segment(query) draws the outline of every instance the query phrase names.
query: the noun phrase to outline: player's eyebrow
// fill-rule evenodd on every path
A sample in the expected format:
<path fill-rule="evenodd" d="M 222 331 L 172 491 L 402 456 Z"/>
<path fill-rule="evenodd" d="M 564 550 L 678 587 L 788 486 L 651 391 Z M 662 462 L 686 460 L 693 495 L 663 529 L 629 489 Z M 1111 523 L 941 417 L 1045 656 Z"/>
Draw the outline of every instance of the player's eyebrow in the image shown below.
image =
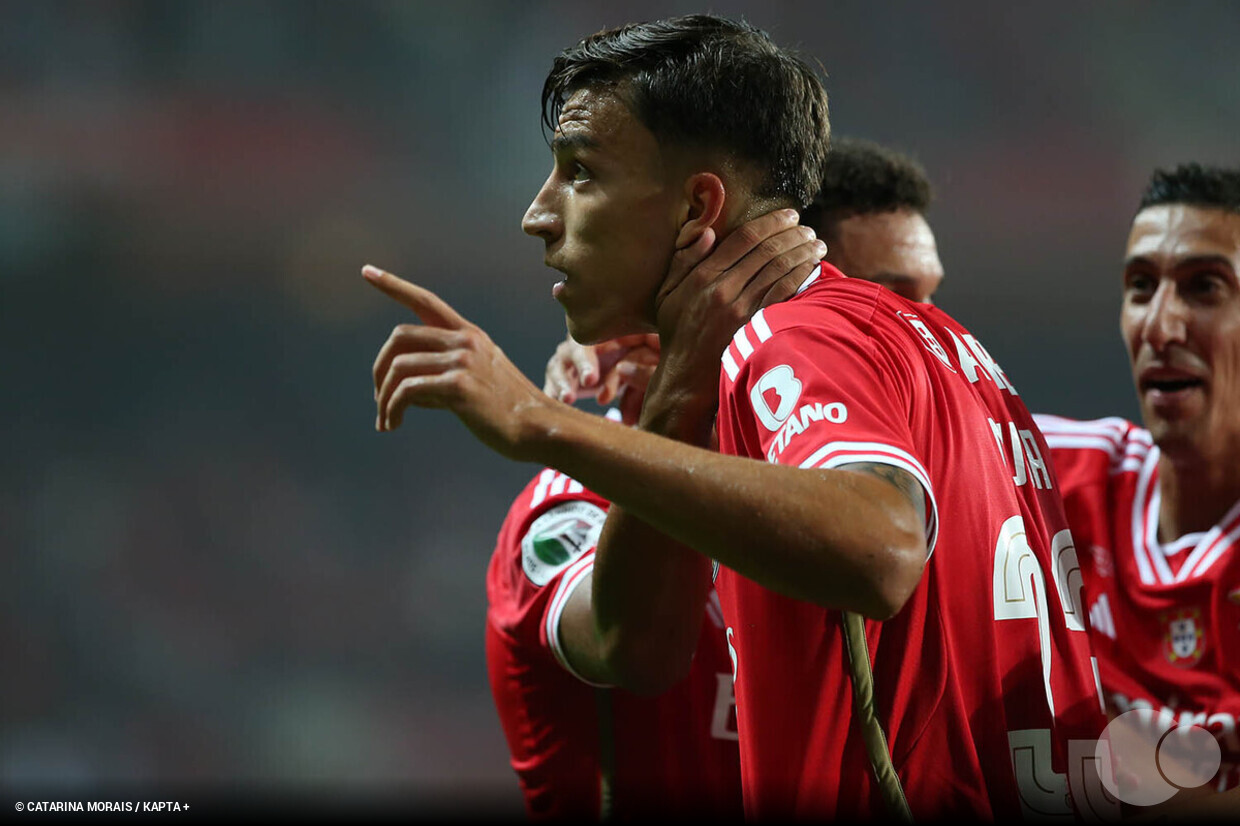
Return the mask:
<path fill-rule="evenodd" d="M 556 134 L 551 141 L 551 150 L 553 154 L 558 154 L 575 149 L 586 149 L 598 147 L 597 141 L 587 134 L 579 132 L 567 135 L 560 133 Z"/>
<path fill-rule="evenodd" d="M 1176 269 L 1187 267 L 1210 265 L 1218 265 L 1230 269 L 1235 268 L 1232 260 L 1222 254 L 1202 254 L 1188 257 L 1173 261 L 1173 265 Z M 1124 260 L 1124 266 L 1127 267 L 1136 264 L 1155 266 L 1156 262 L 1147 255 L 1136 255 Z"/>

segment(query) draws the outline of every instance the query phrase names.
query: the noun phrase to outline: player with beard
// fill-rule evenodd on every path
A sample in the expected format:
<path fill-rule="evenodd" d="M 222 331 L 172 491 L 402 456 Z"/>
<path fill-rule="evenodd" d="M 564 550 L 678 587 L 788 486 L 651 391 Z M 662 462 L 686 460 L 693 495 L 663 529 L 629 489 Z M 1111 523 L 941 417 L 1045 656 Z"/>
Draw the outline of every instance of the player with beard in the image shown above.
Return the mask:
<path fill-rule="evenodd" d="M 1220 791 L 1240 786 L 1240 549 L 1240 361 L 1240 170 L 1188 164 L 1154 173 L 1142 197 L 1129 234 L 1124 263 L 1120 324 L 1139 400 L 1143 427 L 1117 417 L 1084 422 L 1051 416 L 1036 417 L 1052 451 L 1081 565 L 1105 699 L 1112 717 L 1134 709 L 1149 709 L 1148 722 L 1161 727 L 1199 725 L 1216 735 L 1223 761 L 1210 786 Z"/>

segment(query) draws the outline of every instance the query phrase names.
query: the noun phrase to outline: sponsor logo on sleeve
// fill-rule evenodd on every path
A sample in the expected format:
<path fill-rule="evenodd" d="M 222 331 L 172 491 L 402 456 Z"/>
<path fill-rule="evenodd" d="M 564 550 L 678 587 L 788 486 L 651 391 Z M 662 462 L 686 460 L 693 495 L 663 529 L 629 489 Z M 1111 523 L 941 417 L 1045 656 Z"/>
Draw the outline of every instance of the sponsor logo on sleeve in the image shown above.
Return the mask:
<path fill-rule="evenodd" d="M 523 571 L 536 586 L 543 586 L 587 550 L 596 544 L 606 517 L 604 510 L 589 502 L 576 501 L 559 504 L 537 518 L 531 525 L 521 542 Z"/>
<path fill-rule="evenodd" d="M 794 410 L 801 393 L 802 385 L 801 381 L 795 377 L 793 370 L 789 365 L 781 364 L 767 371 L 752 388 L 750 395 L 753 408 L 760 422 L 771 432 L 777 431 Z"/>

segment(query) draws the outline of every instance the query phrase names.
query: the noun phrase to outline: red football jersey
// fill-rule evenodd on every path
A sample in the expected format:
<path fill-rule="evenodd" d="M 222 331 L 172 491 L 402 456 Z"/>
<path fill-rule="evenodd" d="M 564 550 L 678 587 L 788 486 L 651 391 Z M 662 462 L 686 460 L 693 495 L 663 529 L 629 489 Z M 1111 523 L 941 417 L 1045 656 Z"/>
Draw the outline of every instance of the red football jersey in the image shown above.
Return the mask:
<path fill-rule="evenodd" d="M 902 468 L 920 481 L 926 494 L 926 532 L 930 556 L 919 585 L 900 613 L 884 623 L 781 596 L 725 568 L 716 578 L 733 657 L 746 815 L 753 817 L 875 818 L 905 806 L 916 819 L 958 816 L 998 819 L 1072 814 L 1074 805 L 1107 805 L 1092 767 L 1095 741 L 1105 722 L 1084 628 L 1079 571 L 1046 448 L 1024 405 L 999 366 L 964 328 L 934 306 L 911 303 L 872 283 L 847 278 L 825 264 L 818 278 L 793 299 L 758 312 L 735 336 L 723 356 L 719 426 L 721 451 L 804 468 L 832 468 L 858 462 L 880 462 Z"/>
<path fill-rule="evenodd" d="M 740 776 L 731 669 L 717 597 L 713 592 L 689 676 L 665 693 L 653 698 L 589 684 L 573 673 L 564 656 L 559 635 L 559 619 L 567 600 L 592 569 L 595 545 L 609 504 L 560 472 L 544 468 L 514 502 L 501 529 L 487 574 L 488 612 L 486 647 L 491 689 L 531 818 L 628 819 L 658 815 L 699 815 L 735 818 L 741 814 Z"/>
<path fill-rule="evenodd" d="M 1236 727 L 1240 709 L 1240 558 L 1233 549 L 1240 539 L 1240 500 L 1210 531 L 1188 534 L 1164 545 L 1159 538 L 1159 452 L 1148 431 L 1118 417 L 1085 422 L 1038 414 L 1036 418 L 1051 449 L 1073 535 L 1077 539 L 1091 625 L 1091 635 L 1109 713 L 1117 715 L 1133 709 L 1149 709 L 1152 725 L 1199 725 L 1216 735 L 1223 761 L 1214 782 L 1219 791 L 1240 785 L 1240 739 Z"/>

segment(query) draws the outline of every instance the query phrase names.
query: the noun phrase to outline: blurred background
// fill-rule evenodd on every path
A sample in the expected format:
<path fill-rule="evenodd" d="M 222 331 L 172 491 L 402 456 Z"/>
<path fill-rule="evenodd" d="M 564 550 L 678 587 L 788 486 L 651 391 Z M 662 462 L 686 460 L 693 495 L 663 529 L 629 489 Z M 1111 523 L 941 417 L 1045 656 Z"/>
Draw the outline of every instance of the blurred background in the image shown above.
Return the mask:
<path fill-rule="evenodd" d="M 36 788 L 67 801 L 83 790 L 136 789 L 152 800 L 183 787 L 209 794 L 330 792 L 397 801 L 407 810 L 520 815 L 520 799 L 487 687 L 483 652 L 484 570 L 507 505 L 537 468 L 497 459 L 446 413 L 414 410 L 396 434 L 375 434 L 370 369 L 376 350 L 404 314 L 361 281 L 359 267 L 370 261 L 429 286 L 488 331 L 536 383 L 564 328 L 538 242 L 521 234 L 519 219 L 550 167 L 538 111 L 540 86 L 556 52 L 602 27 L 700 10 L 744 17 L 825 66 L 834 133 L 871 138 L 914 154 L 932 175 L 938 199 L 930 214 L 948 276 L 937 299 L 986 343 L 1033 409 L 1081 417 L 1137 414 L 1118 331 L 1119 260 L 1138 196 L 1152 168 L 1191 159 L 1236 164 L 1240 120 L 1240 5 L 1218 2 L 946 3 L 524 2 L 95 2 L 0 2 L 0 555 L 0 788 L 19 800 Z"/>

